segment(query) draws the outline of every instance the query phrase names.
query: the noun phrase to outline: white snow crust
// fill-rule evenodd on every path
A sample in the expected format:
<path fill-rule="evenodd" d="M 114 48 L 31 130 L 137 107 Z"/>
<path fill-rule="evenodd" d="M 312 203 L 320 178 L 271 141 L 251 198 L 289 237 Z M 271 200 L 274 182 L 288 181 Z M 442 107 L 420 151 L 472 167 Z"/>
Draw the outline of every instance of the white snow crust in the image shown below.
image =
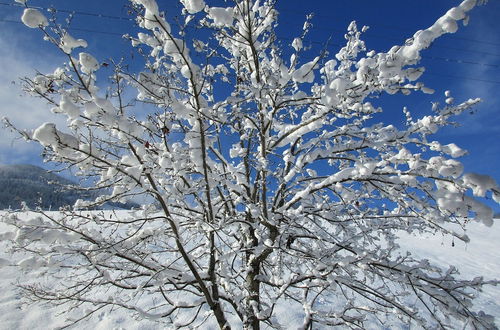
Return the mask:
<path fill-rule="evenodd" d="M 187 10 L 189 14 L 194 14 L 199 12 L 203 10 L 205 6 L 205 4 L 204 0 L 181 0 L 181 2 L 184 6 L 186 10 Z"/>
<path fill-rule="evenodd" d="M 231 25 L 234 19 L 233 16 L 233 8 L 211 7 L 209 10 L 209 14 L 208 16 L 213 20 L 215 25 L 220 26 L 226 26 Z"/>
<path fill-rule="evenodd" d="M 42 145 L 47 147 L 50 146 L 57 147 L 59 146 L 77 148 L 78 146 L 78 140 L 71 135 L 58 131 L 54 123 L 44 123 L 34 131 L 33 135 L 33 139 L 39 141 Z"/>
<path fill-rule="evenodd" d="M 418 236 L 401 233 L 398 240 L 402 247 L 402 251 L 409 251 L 422 258 L 426 258 L 445 267 L 451 264 L 457 266 L 462 276 L 471 279 L 478 276 L 489 278 L 500 278 L 500 256 L 497 252 L 499 248 L 500 226 L 496 225 L 490 228 L 477 223 L 472 223 L 468 228 L 467 234 L 470 238 L 470 242 L 463 242 L 439 235 L 428 235 Z M 0 329 L 52 329 L 61 327 L 67 324 L 66 318 L 73 317 L 72 312 L 67 313 L 59 306 L 49 306 L 38 303 L 31 305 L 23 305 L 21 296 L 15 285 L 17 280 L 24 277 L 33 278 L 34 274 L 32 270 L 38 266 L 45 265 L 51 260 L 31 258 L 27 256 L 19 256 L 13 257 L 7 252 L 5 242 L 0 239 Z M 70 328 L 101 330 L 113 329 L 148 330 L 164 329 L 166 326 L 149 319 L 139 319 L 132 317 L 129 311 L 116 309 L 112 311 L 104 309 L 101 313 L 96 313 L 76 326 Z M 500 319 L 500 287 L 490 286 L 478 296 L 472 309 L 481 310 Z M 303 322 L 303 313 L 300 306 L 284 303 L 276 306 L 276 313 L 281 315 L 279 322 L 287 329 L 299 328 Z M 12 236 L 12 228 L 0 223 L 0 237 Z M 28 219 L 37 217 L 34 213 L 23 212 L 21 216 Z M 216 324 L 206 324 L 206 328 L 215 328 Z M 10 266 L 19 264 L 24 270 Z M 57 216 L 57 212 L 48 212 L 53 216 Z M 46 244 L 50 245 L 50 239 L 46 239 Z M 5 216 L 5 212 L 1 211 L 0 216 Z"/>
<path fill-rule="evenodd" d="M 66 32 L 61 39 L 60 45 L 64 52 L 68 54 L 70 54 L 73 49 L 79 47 L 86 48 L 87 46 L 87 42 L 83 39 L 76 39 Z"/>
<path fill-rule="evenodd" d="M 68 95 L 63 95 L 60 102 L 59 109 L 66 114 L 71 119 L 76 119 L 79 117 L 80 113 L 80 109 L 73 103 Z"/>
<path fill-rule="evenodd" d="M 82 51 L 79 55 L 79 64 L 80 62 L 82 72 L 87 73 L 85 74 L 90 74 L 95 71 L 99 68 L 99 62 L 91 55 L 87 53 L 83 52 Z"/>
<path fill-rule="evenodd" d="M 25 25 L 31 28 L 35 28 L 44 27 L 48 26 L 48 21 L 46 17 L 38 10 L 33 8 L 25 8 L 21 20 Z"/>

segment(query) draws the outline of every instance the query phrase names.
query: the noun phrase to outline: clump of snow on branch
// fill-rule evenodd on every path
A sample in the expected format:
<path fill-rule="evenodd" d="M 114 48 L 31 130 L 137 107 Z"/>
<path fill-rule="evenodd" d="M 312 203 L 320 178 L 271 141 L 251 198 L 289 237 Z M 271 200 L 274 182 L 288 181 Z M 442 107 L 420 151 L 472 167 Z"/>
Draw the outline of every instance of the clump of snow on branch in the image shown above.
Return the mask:
<path fill-rule="evenodd" d="M 74 48 L 83 47 L 81 48 L 86 48 L 88 45 L 86 41 L 82 39 L 76 39 L 73 37 L 66 31 L 62 37 L 61 36 L 60 45 L 66 54 L 70 54 Z"/>
<path fill-rule="evenodd" d="M 33 139 L 37 140 L 44 146 L 50 147 L 49 146 L 57 148 L 59 146 L 66 148 L 71 148 L 75 149 L 78 148 L 78 140 L 71 135 L 62 132 L 57 129 L 55 124 L 51 123 L 44 123 L 34 131 L 33 135 Z"/>
<path fill-rule="evenodd" d="M 80 62 L 82 72 L 87 73 L 85 74 L 90 74 L 97 70 L 99 67 L 99 63 L 92 55 L 87 53 L 82 52 L 80 53 L 79 54 L 79 64 Z"/>
<path fill-rule="evenodd" d="M 48 26 L 48 21 L 46 17 L 38 10 L 34 8 L 25 8 L 23 14 L 21 18 L 22 22 L 27 26 L 31 28 L 35 28 L 44 27 Z"/>
<path fill-rule="evenodd" d="M 205 6 L 205 4 L 204 0 L 181 0 L 181 2 L 184 6 L 186 10 L 187 10 L 189 14 L 194 14 L 199 12 L 203 10 Z"/>

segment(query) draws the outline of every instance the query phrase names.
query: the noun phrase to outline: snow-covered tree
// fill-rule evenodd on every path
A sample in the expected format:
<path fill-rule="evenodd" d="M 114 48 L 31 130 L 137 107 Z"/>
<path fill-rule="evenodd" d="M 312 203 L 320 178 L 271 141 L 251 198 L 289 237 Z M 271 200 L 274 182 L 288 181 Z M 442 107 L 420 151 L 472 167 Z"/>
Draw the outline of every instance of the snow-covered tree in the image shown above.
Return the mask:
<path fill-rule="evenodd" d="M 454 144 L 444 145 L 430 138 L 442 127 L 449 125 L 455 116 L 477 105 L 479 98 L 453 103 L 448 92 L 443 106 L 436 105 L 424 116 L 415 119 L 405 107 L 406 123 L 400 127 L 378 122 L 383 109 L 369 103 L 381 94 L 431 93 L 418 79 L 425 70 L 418 66 L 422 51 L 443 34 L 455 32 L 477 1 L 466 0 L 446 13 L 430 27 L 416 32 L 410 40 L 385 52 L 368 51 L 360 37 L 364 31 L 351 22 L 345 35 L 346 43 L 333 57 L 325 52 L 308 61 L 303 59 L 303 44 L 310 25 L 306 22 L 303 33 L 287 46 L 274 32 L 278 14 L 272 1 L 235 0 L 227 7 L 210 7 L 209 0 L 181 0 L 183 23 L 168 23 L 154 0 L 131 0 L 142 33 L 127 36 L 145 64 L 141 70 L 130 71 L 121 62 L 105 64 L 114 74 L 105 78 L 103 63 L 84 50 L 88 42 L 73 36 L 35 8 L 25 8 L 21 20 L 30 28 L 39 28 L 44 37 L 68 57 L 66 63 L 52 72 L 25 79 L 27 91 L 52 103 L 52 111 L 68 119 L 65 129 L 46 122 L 33 131 L 18 131 L 27 139 L 41 143 L 46 161 L 67 165 L 105 194 L 92 201 L 80 201 L 56 214 L 39 210 L 40 217 L 26 220 L 14 213 L 4 220 L 18 228 L 11 238 L 16 248 L 33 255 L 18 265 L 38 274 L 36 282 L 20 284 L 33 298 L 66 304 L 81 311 L 81 320 L 103 308 L 119 308 L 178 327 L 281 328 L 291 310 L 303 316 L 302 329 L 341 327 L 363 328 L 377 323 L 398 322 L 428 328 L 445 328 L 462 324 L 477 328 L 494 328 L 493 318 L 471 309 L 473 294 L 492 281 L 459 279 L 455 268 L 445 269 L 400 250 L 396 239 L 402 231 L 418 235 L 437 232 L 468 241 L 464 229 L 473 219 L 491 225 L 494 212 L 477 198 L 488 196 L 500 202 L 500 189 L 491 177 L 465 172 L 457 159 L 466 152 Z M 141 209 L 112 213 L 85 210 L 108 201 L 125 201 L 130 199 L 146 201 Z M 189 38 L 187 30 L 194 27 L 198 39 Z"/>

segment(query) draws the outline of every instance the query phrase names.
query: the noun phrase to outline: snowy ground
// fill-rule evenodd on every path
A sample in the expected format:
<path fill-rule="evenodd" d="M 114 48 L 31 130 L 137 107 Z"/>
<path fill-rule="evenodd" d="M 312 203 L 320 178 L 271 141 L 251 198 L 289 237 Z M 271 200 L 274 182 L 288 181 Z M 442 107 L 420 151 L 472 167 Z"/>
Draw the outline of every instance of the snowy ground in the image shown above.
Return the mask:
<path fill-rule="evenodd" d="M 500 219 L 496 219 L 492 227 L 488 227 L 480 223 L 473 222 L 468 225 L 467 234 L 471 241 L 467 244 L 459 240 L 439 235 L 431 236 L 424 239 L 406 236 L 401 236 L 400 243 L 402 247 L 406 247 L 412 254 L 427 258 L 442 265 L 454 265 L 459 269 L 460 273 L 463 278 L 471 279 L 481 275 L 486 279 L 500 279 Z M 497 328 L 500 328 L 500 286 L 487 286 L 476 300 L 475 305 L 475 310 L 483 310 L 484 312 L 495 316 Z"/>
<path fill-rule="evenodd" d="M 401 236 L 401 245 L 417 255 L 428 258 L 444 265 L 452 264 L 459 268 L 463 277 L 470 278 L 481 276 L 488 278 L 500 278 L 500 220 L 497 220 L 497 224 L 490 228 L 476 223 L 470 224 L 468 232 L 471 242 L 467 244 L 456 240 L 452 247 L 452 239 L 438 235 L 424 238 L 420 238 L 405 236 Z M 21 297 L 15 286 L 15 282 L 23 276 L 30 276 L 30 273 L 22 273 L 12 267 L 0 264 L 0 330 L 7 329 L 52 329 L 66 325 L 65 319 L 69 316 L 59 307 L 54 307 L 38 304 L 28 306 L 21 304 Z M 97 315 L 73 328 L 82 329 L 138 329 L 161 329 L 165 327 L 151 321 L 134 319 L 124 312 L 118 310 L 111 313 L 105 312 Z M 475 306 L 477 310 L 482 310 L 489 314 L 493 314 L 497 319 L 497 326 L 500 326 L 500 287 L 488 287 L 477 300 Z M 5 251 L 5 243 L 0 241 L 0 258 L 16 263 Z M 8 229 L 4 224 L 0 224 L 0 234 Z M 294 314 L 291 310 L 290 317 L 293 320 Z"/>

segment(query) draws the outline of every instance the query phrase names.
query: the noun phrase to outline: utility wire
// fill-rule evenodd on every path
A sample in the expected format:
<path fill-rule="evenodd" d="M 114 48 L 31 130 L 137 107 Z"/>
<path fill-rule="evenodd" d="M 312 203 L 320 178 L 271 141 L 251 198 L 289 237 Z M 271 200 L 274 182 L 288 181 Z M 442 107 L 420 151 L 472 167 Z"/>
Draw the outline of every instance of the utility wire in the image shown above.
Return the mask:
<path fill-rule="evenodd" d="M 71 27 L 66 30 L 75 31 L 80 31 L 84 32 L 101 34 L 117 36 L 122 36 L 125 34 L 121 33 L 113 32 L 96 30 L 80 28 Z M 14 20 L 6 19 L 0 19 L 0 22 L 8 23 L 12 23 L 24 25 L 22 22 Z"/>
<path fill-rule="evenodd" d="M 499 69 L 500 65 L 470 61 L 436 56 L 429 56 L 425 55 L 421 58 L 427 59 L 443 61 L 471 65 L 477 65 L 495 68 L 495 69 Z M 426 74 L 447 78 L 460 79 L 496 84 L 500 84 L 500 81 L 491 80 L 471 77 L 426 72 Z M 117 19 L 133 21 L 132 19 L 116 16 L 102 15 L 98 14 L 64 10 L 56 10 L 61 12 L 85 15 L 108 19 Z M 123 36 L 123 33 L 79 28 L 70 27 L 68 30 L 108 35 L 117 36 Z M 0 19 L 0 22 L 8 23 L 23 24 L 22 22 L 8 19 Z M 324 46 L 326 44 L 320 41 L 308 40 L 308 43 Z M 329 43 L 329 46 L 343 47 L 344 45 L 337 43 Z M 294 39 L 290 37 L 281 37 L 280 39 L 291 41 Z M 16 5 L 4 3 L 0 2 L 0 5 L 16 6 Z M 36 9 L 48 9 L 46 8 L 40 7 Z"/>
<path fill-rule="evenodd" d="M 475 81 L 488 83 L 495 84 L 500 84 L 500 81 L 491 80 L 487 79 L 478 78 L 462 76 L 458 75 L 453 75 L 437 73 L 429 72 L 425 72 L 425 74 L 442 77 L 447 78 L 459 79 Z"/>
<path fill-rule="evenodd" d="M 472 61 L 449 58 L 447 58 L 438 56 L 434 56 L 422 55 L 422 58 L 428 59 L 435 60 L 450 62 L 462 64 L 475 65 L 479 65 L 487 67 L 495 68 L 496 69 L 500 69 L 500 65 L 499 64 L 495 64 L 476 62 Z"/>
<path fill-rule="evenodd" d="M 457 36 L 449 36 L 450 39 L 458 39 L 478 43 L 486 44 L 500 47 L 500 43 L 491 42 L 491 41 L 480 40 L 469 38 Z M 412 32 L 416 32 L 414 30 L 407 27 L 394 26 L 390 25 L 386 25 L 376 23 L 370 24 L 382 29 L 393 30 L 403 30 Z M 297 10 L 289 9 L 280 9 L 280 12 L 287 12 L 305 17 L 305 13 Z M 322 14 L 317 14 L 313 13 L 314 16 L 326 18 L 331 20 L 336 17 Z M 328 28 L 318 27 L 313 28 L 323 30 Z M 345 32 L 346 31 L 340 31 Z"/>
<path fill-rule="evenodd" d="M 107 19 L 111 19 L 129 21 L 134 21 L 133 18 L 95 13 L 63 9 L 59 9 L 46 7 L 29 6 L 32 8 L 59 12 L 73 14 L 97 17 Z M 449 38 L 454 39 L 459 39 L 479 43 L 487 44 L 500 47 L 500 44 L 488 41 L 478 40 L 474 39 L 455 36 L 449 36 Z M 378 28 L 381 28 L 393 30 L 402 30 L 413 31 L 412 29 L 393 26 L 384 25 L 376 24 Z M 446 46 L 440 46 L 440 48 L 448 48 L 453 50 L 457 50 L 468 51 L 478 53 L 485 55 L 500 56 L 500 54 L 495 54 L 462 49 L 458 48 L 453 48 Z M 321 27 L 315 27 L 314 29 L 329 31 L 336 31 L 341 33 L 345 33 L 345 30 L 336 29 L 332 29 Z M 304 15 L 304 13 L 296 10 L 288 9 L 280 9 L 280 11 L 287 12 L 298 15 Z M 0 6 L 1 5 L 16 7 L 23 7 L 21 4 L 0 2 Z M 390 37 L 378 35 L 370 35 L 377 38 L 392 39 L 398 39 L 395 37 Z M 315 14 L 315 16 L 331 19 L 335 17 L 321 14 Z"/>
<path fill-rule="evenodd" d="M 483 66 L 498 69 L 500 69 L 500 64 L 496 64 L 477 62 L 466 60 L 436 56 L 422 55 L 422 58 L 427 59 L 449 62 L 462 64 Z M 123 36 L 123 33 L 114 32 L 97 30 L 80 28 L 70 27 L 69 26 L 68 30 L 75 31 L 80 31 L 84 32 L 100 34 L 116 36 Z M 20 24 L 24 24 L 21 22 L 16 20 L 4 19 L 0 19 L 0 22 Z M 319 41 L 311 40 L 306 41 L 312 44 L 323 46 L 326 44 Z M 343 47 L 345 45 L 338 43 L 329 43 L 330 47 L 331 46 Z M 289 41 L 293 41 L 293 38 L 289 37 L 281 37 L 280 39 Z"/>
<path fill-rule="evenodd" d="M 450 58 L 439 56 L 420 55 L 422 58 L 427 59 L 442 61 L 449 62 L 471 65 L 476 65 L 494 68 L 496 69 L 500 69 L 500 64 L 494 64 L 465 60 Z M 303 41 L 306 45 L 308 43 L 316 45 L 323 46 L 326 44 L 320 41 L 312 40 Z M 341 47 L 345 46 L 344 44 L 336 43 L 329 43 L 328 46 L 332 46 Z M 289 41 L 293 41 L 293 37 L 280 37 L 280 39 Z"/>
<path fill-rule="evenodd" d="M 439 45 L 433 44 L 432 46 L 435 48 L 439 48 L 470 53 L 489 56 L 500 57 L 500 53 L 496 53 L 488 52 L 477 50 L 466 49 L 450 46 Z M 378 34 L 372 34 L 369 29 L 366 35 L 370 38 L 380 39 L 387 40 L 393 40 L 398 42 L 402 41 L 400 37 L 382 35 Z M 343 35 L 347 32 L 345 30 L 328 28 L 318 27 L 314 26 L 312 31 L 316 30 L 320 30 L 328 32 L 337 32 Z M 500 44 L 497 45 L 500 47 Z"/>
<path fill-rule="evenodd" d="M 108 15 L 96 13 L 78 11 L 72 10 L 60 9 L 49 7 L 34 6 L 30 6 L 30 8 L 34 8 L 36 9 L 50 11 L 66 13 L 71 14 L 76 14 L 86 16 L 90 16 L 102 18 L 107 19 L 111 19 L 129 21 L 134 21 L 134 19 L 129 17 L 118 16 Z M 20 4 L 14 3 L 8 3 L 0 2 L 0 5 L 15 7 L 20 7 L 22 8 L 25 7 Z"/>

